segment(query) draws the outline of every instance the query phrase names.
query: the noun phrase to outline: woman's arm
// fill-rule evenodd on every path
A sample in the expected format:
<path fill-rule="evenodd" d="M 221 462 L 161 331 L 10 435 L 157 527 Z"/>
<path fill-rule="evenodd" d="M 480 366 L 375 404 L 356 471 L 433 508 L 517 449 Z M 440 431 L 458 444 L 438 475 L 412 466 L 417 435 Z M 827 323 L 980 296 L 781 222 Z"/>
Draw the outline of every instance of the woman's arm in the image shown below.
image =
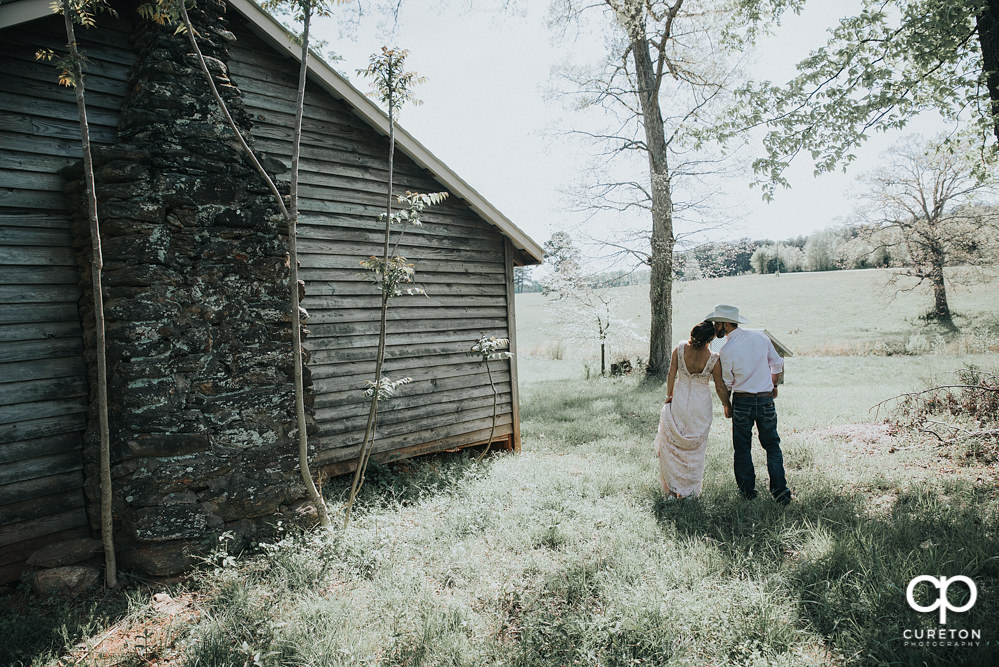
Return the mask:
<path fill-rule="evenodd" d="M 674 348 L 672 352 L 668 374 L 667 385 L 667 396 L 665 402 L 669 404 L 672 400 L 675 382 L 677 374 L 677 365 L 678 361 L 677 348 Z"/>
<path fill-rule="evenodd" d="M 722 373 L 721 364 L 717 361 L 712 369 L 712 374 L 717 394 L 721 401 L 724 410 L 725 418 L 731 418 L 731 412 L 730 393 L 723 380 Z"/>

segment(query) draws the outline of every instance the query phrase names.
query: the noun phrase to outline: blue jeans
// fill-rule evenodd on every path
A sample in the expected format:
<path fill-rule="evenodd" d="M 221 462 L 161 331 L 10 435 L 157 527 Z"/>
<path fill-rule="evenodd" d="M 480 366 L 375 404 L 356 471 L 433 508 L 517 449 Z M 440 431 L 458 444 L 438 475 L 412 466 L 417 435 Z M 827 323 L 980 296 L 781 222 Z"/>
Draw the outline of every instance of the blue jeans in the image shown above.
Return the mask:
<path fill-rule="evenodd" d="M 749 499 L 756 496 L 755 486 L 756 478 L 751 452 L 752 440 L 752 426 L 756 425 L 760 442 L 766 452 L 770 491 L 774 498 L 779 500 L 791 497 L 786 482 L 783 459 L 777 427 L 777 415 L 773 398 L 768 395 L 758 396 L 732 395 L 732 417 L 735 477 L 740 493 Z"/>

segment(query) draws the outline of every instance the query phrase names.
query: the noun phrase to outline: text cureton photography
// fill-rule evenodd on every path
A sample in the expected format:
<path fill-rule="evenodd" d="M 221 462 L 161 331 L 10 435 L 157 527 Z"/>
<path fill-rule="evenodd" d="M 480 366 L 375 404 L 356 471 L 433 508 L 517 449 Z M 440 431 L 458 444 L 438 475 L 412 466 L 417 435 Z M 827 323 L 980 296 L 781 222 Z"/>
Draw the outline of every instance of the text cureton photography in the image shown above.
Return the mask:
<path fill-rule="evenodd" d="M 902 634 L 905 647 L 978 647 L 982 645 L 982 629 L 952 628 L 942 627 L 948 623 L 947 612 L 961 613 L 969 611 L 975 604 L 978 598 L 978 588 L 972 579 L 966 576 L 960 575 L 954 577 L 922 575 L 912 578 L 906 589 L 906 601 L 913 610 L 920 613 L 928 613 L 939 611 L 939 627 L 931 628 L 905 629 Z M 930 597 L 938 596 L 928 604 L 921 604 L 917 600 L 917 590 L 927 587 L 920 584 L 928 584 Z M 955 583 L 959 584 L 960 593 L 955 593 L 959 600 L 957 604 L 952 603 L 949 594 L 950 586 Z M 963 587 L 967 587 L 966 596 Z"/>

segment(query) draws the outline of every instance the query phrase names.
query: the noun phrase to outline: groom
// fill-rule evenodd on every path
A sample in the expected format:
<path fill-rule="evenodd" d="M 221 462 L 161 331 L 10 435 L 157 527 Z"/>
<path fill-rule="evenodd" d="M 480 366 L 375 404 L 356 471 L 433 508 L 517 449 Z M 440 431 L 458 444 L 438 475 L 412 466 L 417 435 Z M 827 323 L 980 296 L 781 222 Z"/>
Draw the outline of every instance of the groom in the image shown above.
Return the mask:
<path fill-rule="evenodd" d="M 714 311 L 704 319 L 715 324 L 716 337 L 728 339 L 719 352 L 723 381 L 731 393 L 731 416 L 733 423 L 734 471 L 740 494 L 748 500 L 758 496 L 755 486 L 755 471 L 751 455 L 752 427 L 755 422 L 761 444 L 766 452 L 770 491 L 775 500 L 783 506 L 791 501 L 791 493 L 786 484 L 785 473 L 777 426 L 777 417 L 774 401 L 778 393 L 777 384 L 778 376 L 783 370 L 783 360 L 778 354 L 769 338 L 762 332 L 738 328 L 740 324 L 749 322 L 739 314 L 738 308 L 730 305 L 717 305 Z"/>

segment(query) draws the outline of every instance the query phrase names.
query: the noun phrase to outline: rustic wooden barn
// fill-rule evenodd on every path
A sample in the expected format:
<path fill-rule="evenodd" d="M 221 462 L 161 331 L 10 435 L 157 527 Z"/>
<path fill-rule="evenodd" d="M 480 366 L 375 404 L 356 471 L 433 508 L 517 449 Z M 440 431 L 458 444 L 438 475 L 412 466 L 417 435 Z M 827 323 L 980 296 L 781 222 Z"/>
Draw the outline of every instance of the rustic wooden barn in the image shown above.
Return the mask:
<path fill-rule="evenodd" d="M 89 535 L 81 438 L 87 422 L 88 388 L 79 310 L 81 276 L 66 203 L 63 168 L 80 160 L 79 131 L 73 91 L 56 86 L 52 66 L 33 60 L 37 48 L 63 49 L 62 19 L 52 15 L 49 0 L 9 0 L 0 5 L 0 583 L 17 578 L 29 556 L 48 543 Z M 414 262 L 428 297 L 398 297 L 391 308 L 386 375 L 413 378 L 380 412 L 376 457 L 393 459 L 484 443 L 490 431 L 493 395 L 483 363 L 467 354 L 480 334 L 509 338 L 516 353 L 513 267 L 540 262 L 542 249 L 409 134 L 399 130 L 395 180 L 398 191 L 449 191 L 450 199 L 425 213 L 423 228 L 408 231 L 400 251 Z M 367 410 L 360 388 L 373 374 L 379 299 L 359 268 L 359 260 L 380 251 L 379 215 L 386 181 L 387 118 L 375 105 L 330 67 L 316 61 L 310 74 L 303 142 L 300 239 L 301 275 L 307 284 L 308 338 L 318 436 L 314 436 L 315 463 L 335 475 L 352 469 Z M 275 20 L 248 0 L 230 0 L 228 16 L 234 36 L 229 67 L 254 123 L 252 133 L 258 149 L 289 164 L 293 106 L 298 46 Z M 99 145 L 115 145 L 121 105 L 134 57 L 130 37 L 136 17 L 133 5 L 121 4 L 118 18 L 102 17 L 99 30 L 81 31 L 78 38 L 88 57 L 87 96 L 92 140 Z M 491 362 L 499 394 L 499 417 L 495 440 L 519 450 L 516 355 L 509 362 Z"/>

